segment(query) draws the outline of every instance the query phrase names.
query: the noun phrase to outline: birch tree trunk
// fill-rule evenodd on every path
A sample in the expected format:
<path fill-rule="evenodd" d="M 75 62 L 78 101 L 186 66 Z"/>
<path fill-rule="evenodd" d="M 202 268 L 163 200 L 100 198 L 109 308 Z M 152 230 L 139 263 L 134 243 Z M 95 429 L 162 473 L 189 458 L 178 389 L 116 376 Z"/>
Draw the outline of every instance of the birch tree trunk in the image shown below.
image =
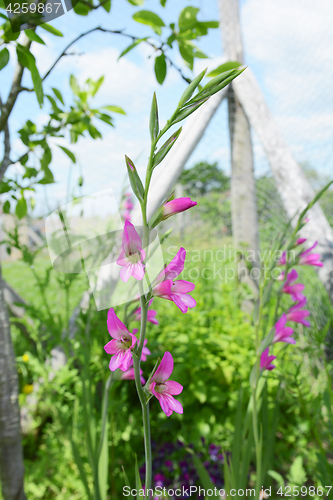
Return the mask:
<path fill-rule="evenodd" d="M 250 250 L 252 255 L 248 257 L 256 267 L 259 258 L 258 249 L 258 225 L 252 147 L 250 125 L 243 109 L 233 89 L 233 83 L 229 87 L 228 98 L 229 122 L 232 167 L 231 174 L 231 201 L 233 241 L 236 248 L 245 247 Z M 238 4 L 238 0 L 220 0 L 219 4 L 220 10 L 220 22 L 224 52 L 227 60 L 244 62 L 244 58 Z"/>
<path fill-rule="evenodd" d="M 252 71 L 248 68 L 234 83 L 234 88 L 237 96 L 241 103 L 252 126 L 256 131 L 265 151 L 276 181 L 276 185 L 289 217 L 293 217 L 304 208 L 314 198 L 314 193 L 304 174 L 302 169 L 295 160 L 276 124 L 269 110 L 262 92 Z M 308 247 L 318 240 L 317 248 L 324 266 L 317 271 L 333 303 L 333 231 L 318 203 L 309 211 L 309 221 L 301 231 L 301 236 L 307 238 Z"/>
<path fill-rule="evenodd" d="M 23 487 L 24 466 L 23 465 L 23 455 L 21 442 L 20 421 L 20 415 L 18 401 L 18 378 L 13 347 L 11 339 L 9 318 L 4 296 L 4 283 L 1 276 L 1 266 L 0 268 L 0 474 L 2 493 L 5 500 L 25 500 L 26 498 Z"/>

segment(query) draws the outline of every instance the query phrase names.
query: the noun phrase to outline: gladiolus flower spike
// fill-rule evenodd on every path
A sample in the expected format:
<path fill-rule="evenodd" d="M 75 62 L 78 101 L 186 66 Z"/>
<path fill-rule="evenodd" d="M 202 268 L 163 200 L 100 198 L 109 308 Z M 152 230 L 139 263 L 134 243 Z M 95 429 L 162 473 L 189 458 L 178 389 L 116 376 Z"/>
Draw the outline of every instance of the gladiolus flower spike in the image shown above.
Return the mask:
<path fill-rule="evenodd" d="M 174 381 L 168 380 L 173 371 L 174 365 L 173 359 L 171 353 L 167 351 L 164 355 L 160 364 L 150 381 L 148 389 L 150 393 L 154 395 L 158 399 L 162 409 L 168 418 L 174 411 L 179 414 L 183 414 L 183 408 L 180 402 L 173 398 L 174 395 L 179 395 L 183 389 L 182 385 Z"/>
<path fill-rule="evenodd" d="M 196 303 L 195 299 L 191 297 L 188 293 L 194 290 L 195 286 L 193 283 L 183 280 L 173 280 L 183 271 L 186 254 L 185 248 L 180 248 L 180 249 L 174 258 L 161 272 L 155 280 L 153 286 L 152 295 L 160 297 L 172 301 L 176 304 L 183 313 L 187 313 L 188 309 L 194 307 Z"/>
<path fill-rule="evenodd" d="M 115 314 L 114 309 L 110 308 L 108 312 L 107 325 L 109 333 L 113 339 L 104 346 L 104 350 L 109 354 L 113 355 L 110 361 L 109 366 L 110 370 L 114 371 L 118 368 L 124 372 L 128 370 L 132 363 L 132 351 L 137 341 L 136 335 L 131 334 Z"/>
<path fill-rule="evenodd" d="M 126 220 L 124 227 L 121 253 L 117 260 L 117 264 L 121 266 L 120 275 L 123 282 L 127 282 L 131 276 L 138 280 L 142 281 L 145 271 L 144 266 L 145 252 L 142 248 L 142 241 L 133 224 Z"/>

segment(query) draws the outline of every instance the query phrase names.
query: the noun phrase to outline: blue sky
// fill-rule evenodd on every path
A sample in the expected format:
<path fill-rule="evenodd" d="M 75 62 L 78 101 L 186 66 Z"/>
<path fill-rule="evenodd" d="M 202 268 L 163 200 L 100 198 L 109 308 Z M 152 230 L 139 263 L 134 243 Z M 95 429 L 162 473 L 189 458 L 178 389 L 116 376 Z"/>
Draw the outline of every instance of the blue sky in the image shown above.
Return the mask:
<path fill-rule="evenodd" d="M 307 161 L 323 173 L 333 175 L 333 100 L 331 88 L 333 41 L 331 26 L 333 7 L 331 0 L 296 0 L 292 2 L 285 0 L 241 0 L 240 7 L 246 61 L 258 79 L 277 122 L 298 161 Z M 101 127 L 104 139 L 95 141 L 89 138 L 73 146 L 63 141 L 62 145 L 69 147 L 77 154 L 78 161 L 71 171 L 73 188 L 82 169 L 85 181 L 83 193 L 88 194 L 110 187 L 119 194 L 125 174 L 124 153 L 136 161 L 139 171 L 143 173 L 149 146 L 148 119 L 152 93 L 157 91 L 161 121 L 165 120 L 186 86 L 176 71 L 170 68 L 163 87 L 156 82 L 153 72 L 153 51 L 142 45 L 117 62 L 118 54 L 130 43 L 122 37 L 97 32 L 83 39 L 72 49 L 81 54 L 64 58 L 46 81 L 45 92 L 50 87 L 58 87 L 69 102 L 69 75 L 73 72 L 82 83 L 87 77 L 97 78 L 105 74 L 105 81 L 95 101 L 96 105 L 115 104 L 125 108 L 127 116 L 115 115 L 116 128 Z M 63 38 L 54 37 L 42 30 L 38 31 L 47 44 L 47 48 L 34 43 L 34 52 L 40 72 L 44 73 L 63 48 L 80 33 L 96 26 L 112 29 L 126 28 L 126 32 L 139 36 L 154 35 L 150 28 L 134 22 L 131 18 L 136 9 L 125 0 L 113 0 L 110 15 L 101 9 L 85 17 L 76 15 L 72 11 L 51 23 L 65 34 Z M 230 167 L 226 104 L 224 103 L 212 121 L 202 141 L 189 161 L 190 165 L 200 160 L 217 160 L 227 172 Z M 217 20 L 219 16 L 217 0 L 186 1 L 182 0 L 168 0 L 164 10 L 157 0 L 146 0 L 143 8 L 157 12 L 167 24 L 177 19 L 182 8 L 190 4 L 200 8 L 199 20 Z M 47 194 L 51 208 L 65 201 L 70 161 L 58 148 L 53 147 L 53 169 L 57 184 L 47 187 Z M 16 131 L 28 117 L 41 123 L 46 119 L 47 107 L 40 111 L 33 95 L 22 93 L 11 117 L 11 129 Z M 221 63 L 223 54 L 220 30 L 216 28 L 197 44 L 211 59 L 197 60 L 194 70 L 195 75 L 207 66 L 212 69 Z M 269 168 L 254 132 L 255 169 L 258 175 Z M 5 97 L 13 69 L 11 64 L 1 75 L 1 89 Z M 38 211 L 44 211 L 44 194 L 42 188 L 37 192 Z M 176 49 L 169 56 L 179 65 L 183 64 Z M 19 154 L 19 143 L 13 136 L 13 145 Z M 184 72 L 191 77 L 191 72 L 185 68 Z"/>

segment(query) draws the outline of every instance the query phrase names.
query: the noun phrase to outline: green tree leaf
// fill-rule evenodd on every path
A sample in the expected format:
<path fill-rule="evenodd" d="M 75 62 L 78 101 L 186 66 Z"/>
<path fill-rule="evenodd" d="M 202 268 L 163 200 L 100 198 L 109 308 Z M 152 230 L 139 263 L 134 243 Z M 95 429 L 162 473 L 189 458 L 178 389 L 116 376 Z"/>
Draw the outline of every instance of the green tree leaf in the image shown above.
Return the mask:
<path fill-rule="evenodd" d="M 10 203 L 8 199 L 4 204 L 3 207 L 3 212 L 7 214 L 10 213 Z"/>
<path fill-rule="evenodd" d="M 66 148 L 62 146 L 58 145 L 58 147 L 60 147 L 64 152 L 72 161 L 74 163 L 76 163 L 76 158 L 73 152 L 72 152 Z"/>
<path fill-rule="evenodd" d="M 80 88 L 78 84 L 77 80 L 74 75 L 70 75 L 70 86 L 74 94 L 77 95 L 80 93 Z"/>
<path fill-rule="evenodd" d="M 54 88 L 52 88 L 53 91 L 56 96 L 60 102 L 64 105 L 64 101 L 62 95 L 58 89 Z"/>
<path fill-rule="evenodd" d="M 143 5 L 145 0 L 128 0 L 129 3 L 136 6 L 140 6 Z"/>
<path fill-rule="evenodd" d="M 161 27 L 165 26 L 164 22 L 163 21 L 158 15 L 153 12 L 145 10 L 143 10 L 136 13 L 132 16 L 135 21 L 143 24 L 151 26 L 154 31 L 159 35 L 161 34 Z"/>
<path fill-rule="evenodd" d="M 40 27 L 54 35 L 59 37 L 63 37 L 63 34 L 58 30 L 51 25 L 47 23 L 43 23 L 45 24 L 41 24 Z"/>
<path fill-rule="evenodd" d="M 147 40 L 148 37 L 146 37 L 144 38 L 138 39 L 136 40 L 125 49 L 122 51 L 118 58 L 118 60 L 134 48 L 143 41 Z"/>
<path fill-rule="evenodd" d="M 18 218 L 21 219 L 26 216 L 27 212 L 27 204 L 25 198 L 22 196 L 18 201 L 15 210 L 15 212 Z"/>
<path fill-rule="evenodd" d="M 25 29 L 25 33 L 28 38 L 32 41 L 34 41 L 38 43 L 46 45 L 45 44 L 45 43 L 40 36 L 36 34 L 34 30 L 30 29 L 26 30 Z"/>
<path fill-rule="evenodd" d="M 9 60 L 9 52 L 7 48 L 4 48 L 0 53 L 0 70 L 1 70 L 8 64 Z"/>
<path fill-rule="evenodd" d="M 111 112 L 113 112 L 126 115 L 126 112 L 121 108 L 117 106 L 107 105 L 105 106 L 103 106 L 99 109 L 105 109 Z"/>
<path fill-rule="evenodd" d="M 156 78 L 159 84 L 161 84 L 164 82 L 167 72 L 167 67 L 165 58 L 164 54 L 161 54 L 161 55 L 155 58 L 155 62 L 154 67 Z"/>

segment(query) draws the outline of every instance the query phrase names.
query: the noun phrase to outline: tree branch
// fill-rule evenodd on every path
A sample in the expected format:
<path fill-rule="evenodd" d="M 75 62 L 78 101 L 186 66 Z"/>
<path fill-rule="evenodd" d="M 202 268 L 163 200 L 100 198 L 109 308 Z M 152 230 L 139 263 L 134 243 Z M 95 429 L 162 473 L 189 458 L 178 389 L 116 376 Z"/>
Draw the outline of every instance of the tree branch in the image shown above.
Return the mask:
<path fill-rule="evenodd" d="M 10 114 L 13 108 L 17 98 L 21 90 L 21 84 L 24 68 L 24 66 L 18 61 L 17 61 L 12 84 L 10 92 L 6 103 L 2 107 L 0 119 L 0 132 L 3 131 L 7 123 Z M 21 45 L 29 49 L 32 42 L 26 35 Z"/>
<path fill-rule="evenodd" d="M 120 35 L 131 39 L 133 42 L 139 39 L 139 37 L 125 33 L 121 30 L 111 30 L 103 28 L 99 26 L 87 31 L 81 34 L 68 44 L 49 69 L 46 73 L 42 79 L 44 81 L 48 77 L 51 72 L 61 59 L 63 57 L 67 55 L 67 50 L 80 39 L 94 32 L 99 31 L 106 33 Z M 172 67 L 178 71 L 184 81 L 191 84 L 191 79 L 185 76 L 180 68 L 164 53 L 166 59 Z M 153 43 L 149 41 L 145 40 L 145 43 L 151 47 L 156 51 L 164 52 L 163 49 L 163 42 L 159 48 Z"/>
<path fill-rule="evenodd" d="M 10 136 L 9 132 L 8 123 L 6 122 L 4 129 L 4 155 L 0 168 L 0 182 L 1 182 L 8 167 L 12 162 L 9 157 L 11 149 L 10 142 Z M 2 110 L 2 102 L 0 97 L 0 110 Z"/>

